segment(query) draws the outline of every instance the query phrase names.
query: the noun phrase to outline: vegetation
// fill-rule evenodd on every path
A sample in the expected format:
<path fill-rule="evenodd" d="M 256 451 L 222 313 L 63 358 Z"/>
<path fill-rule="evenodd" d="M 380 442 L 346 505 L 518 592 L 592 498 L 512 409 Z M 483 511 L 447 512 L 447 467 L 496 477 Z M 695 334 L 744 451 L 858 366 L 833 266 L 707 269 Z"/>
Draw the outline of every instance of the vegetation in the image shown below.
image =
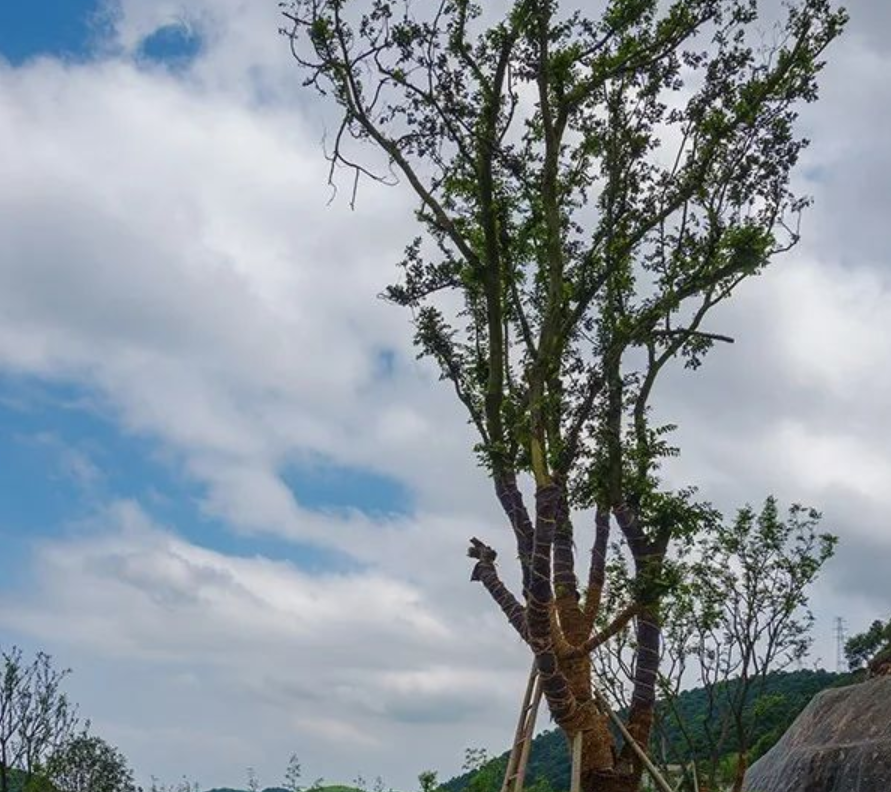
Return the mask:
<path fill-rule="evenodd" d="M 57 792 L 137 792 L 131 769 L 122 753 L 102 739 L 84 732 L 69 739 L 49 757 L 43 773 Z"/>
<path fill-rule="evenodd" d="M 852 671 L 860 669 L 883 650 L 891 647 L 891 617 L 885 622 L 876 619 L 865 632 L 851 636 L 847 641 L 844 650 L 849 667 Z"/>
<path fill-rule="evenodd" d="M 49 655 L 40 652 L 29 662 L 19 648 L 13 647 L 8 650 L 0 650 L 0 792 L 11 792 L 14 772 L 17 782 L 27 787 L 43 775 L 42 771 L 49 760 L 61 750 L 72 735 L 78 721 L 77 711 L 61 688 L 69 671 L 56 669 Z"/>
<path fill-rule="evenodd" d="M 438 780 L 438 776 L 437 772 L 429 770 L 421 772 L 418 777 L 420 792 L 434 792 L 439 787 Z"/>
<path fill-rule="evenodd" d="M 504 585 L 496 567 L 497 551 L 478 538 L 471 539 L 472 578 L 484 586 L 536 659 L 549 712 L 566 736 L 582 735 L 582 787 L 593 792 L 630 792 L 640 787 L 642 764 L 628 740 L 620 747 L 592 693 L 591 653 L 633 623 L 631 699 L 626 711 L 627 727 L 640 745 L 649 745 L 655 712 L 666 595 L 678 582 L 669 551 L 715 525 L 716 514 L 688 488 L 670 490 L 659 479 L 660 462 L 676 453 L 666 438 L 672 427 L 653 423 L 651 407 L 659 375 L 676 358 L 695 370 L 714 343 L 731 339 L 702 329 L 713 308 L 798 241 L 797 217 L 808 201 L 790 192 L 790 175 L 806 142 L 794 132 L 800 105 L 815 100 L 824 51 L 841 31 L 847 17 L 828 0 L 790 2 L 786 22 L 767 38 L 758 27 L 758 4 L 749 0 L 608 0 L 599 19 L 560 11 L 556 0 L 515 0 L 500 19 L 486 25 L 481 6 L 467 0 L 414 4 L 369 0 L 360 9 L 342 0 L 294 0 L 286 5 L 287 35 L 305 81 L 338 107 L 341 119 L 330 151 L 332 183 L 340 167 L 352 172 L 354 201 L 361 176 L 387 181 L 397 173 L 417 195 L 421 235 L 407 247 L 400 282 L 386 290 L 387 299 L 412 311 L 420 353 L 435 362 L 479 436 L 476 449 L 514 538 L 523 583 L 519 597 Z M 606 552 L 614 525 L 631 568 L 627 600 L 605 620 Z M 575 559 L 577 513 L 586 508 L 595 511 L 590 567 L 582 577 Z M 367 144 L 386 160 L 379 171 L 353 144 Z M 522 495 L 525 481 L 535 490 L 531 510 Z"/>
<path fill-rule="evenodd" d="M 770 674 L 767 679 L 764 693 L 769 705 L 752 698 L 746 703 L 746 712 L 760 711 L 753 734 L 752 760 L 756 759 L 774 744 L 815 694 L 826 688 L 849 684 L 854 681 L 853 675 L 803 670 Z M 651 745 L 652 754 L 666 765 L 681 764 L 694 758 L 705 764 L 712 760 L 706 726 L 710 718 L 710 695 L 702 687 L 680 693 L 675 704 L 688 733 L 683 734 L 672 712 L 663 704 L 657 709 L 657 723 Z M 565 736 L 557 729 L 540 734 L 533 742 L 527 778 L 534 785 L 541 784 L 556 790 L 568 790 L 570 780 L 569 752 Z M 441 788 L 446 792 L 499 792 L 506 754 L 488 761 L 484 775 L 477 770 L 464 773 L 444 783 Z M 730 782 L 735 773 L 734 752 L 729 751 L 720 758 L 728 760 Z M 692 738 L 696 751 L 691 755 L 688 742 Z M 721 695 L 724 702 L 732 697 Z"/>
<path fill-rule="evenodd" d="M 847 685 L 859 677 L 855 674 L 834 674 L 823 671 L 769 672 L 759 686 L 745 686 L 742 677 L 716 682 L 716 691 L 703 688 L 680 692 L 671 700 L 661 698 L 655 712 L 655 723 L 650 742 L 650 754 L 665 766 L 681 764 L 695 758 L 702 769 L 714 760 L 713 728 L 732 713 L 735 701 L 744 696 L 744 717 L 752 719 L 750 758 L 756 759 L 775 743 L 816 692 L 832 686 Z M 133 775 L 122 752 L 84 729 L 67 735 L 30 774 L 21 768 L 7 768 L 8 792 L 143 792 L 133 784 Z M 468 749 L 464 757 L 464 773 L 440 786 L 435 771 L 424 771 L 418 778 L 420 792 L 498 792 L 502 781 L 508 754 L 493 758 L 481 749 Z M 557 730 L 539 735 L 533 743 L 526 788 L 531 792 L 550 792 L 569 788 L 569 756 L 564 732 Z M 369 785 L 360 777 L 353 786 L 323 785 L 320 779 L 307 787 L 300 786 L 301 766 L 296 754 L 291 756 L 285 772 L 286 785 L 266 788 L 262 792 L 367 792 Z M 199 784 L 185 780 L 173 785 L 163 784 L 154 779 L 146 792 L 200 792 Z M 723 782 L 734 779 L 737 756 L 732 744 L 718 759 L 723 774 L 717 777 Z M 55 673 L 49 656 L 39 654 L 35 661 L 45 671 L 42 678 L 60 681 L 66 674 Z M 19 650 L 13 649 L 3 655 L 16 668 L 31 667 Z M 378 776 L 370 787 L 375 792 L 385 792 L 385 784 Z M 259 789 L 256 773 L 248 772 L 248 781 Z M 206 792 L 250 792 L 246 790 L 218 788 Z M 52 688 L 57 696 L 64 695 L 58 687 Z"/>
<path fill-rule="evenodd" d="M 740 510 L 732 524 L 717 523 L 699 544 L 701 560 L 681 566 L 683 583 L 673 595 L 671 627 L 667 634 L 667 652 L 671 654 L 675 680 L 663 675 L 661 688 L 665 705 L 687 743 L 686 756 L 699 756 L 707 744 L 710 763 L 700 777 L 713 787 L 729 765 L 728 750 L 734 755 L 733 792 L 740 792 L 757 731 L 770 721 L 770 707 L 785 706 L 782 695 L 774 700 L 768 690 L 769 675 L 803 661 L 812 642 L 811 629 L 814 620 L 808 608 L 808 589 L 834 551 L 836 537 L 816 531 L 820 514 L 794 505 L 784 519 L 774 499 L 769 497 L 759 513 L 748 507 Z M 708 699 L 707 717 L 691 723 L 674 704 L 689 659 L 694 659 L 699 680 Z M 698 741 L 697 730 L 705 731 L 705 743 Z M 675 752 L 675 762 L 685 754 Z"/>

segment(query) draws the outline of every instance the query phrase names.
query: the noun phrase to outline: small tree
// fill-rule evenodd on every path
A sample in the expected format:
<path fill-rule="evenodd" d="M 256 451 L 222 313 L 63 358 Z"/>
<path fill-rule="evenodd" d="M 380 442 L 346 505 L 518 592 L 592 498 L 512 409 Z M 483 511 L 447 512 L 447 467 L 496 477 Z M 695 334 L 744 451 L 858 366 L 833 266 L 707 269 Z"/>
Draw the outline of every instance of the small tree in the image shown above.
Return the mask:
<path fill-rule="evenodd" d="M 247 770 L 247 785 L 249 792 L 259 792 L 259 782 L 257 773 L 253 767 L 249 767 Z"/>
<path fill-rule="evenodd" d="M 374 779 L 372 787 L 372 792 L 387 792 L 387 786 L 382 776 L 378 775 Z"/>
<path fill-rule="evenodd" d="M 438 775 L 436 771 L 426 770 L 419 773 L 418 780 L 420 787 L 420 792 L 434 792 L 438 787 Z"/>
<path fill-rule="evenodd" d="M 709 715 L 704 722 L 713 776 L 717 775 L 722 756 L 730 751 L 734 753 L 733 791 L 741 791 L 752 743 L 751 737 L 756 720 L 778 703 L 764 694 L 768 675 L 785 669 L 805 656 L 812 642 L 813 617 L 808 608 L 808 590 L 835 549 L 836 537 L 816 530 L 820 517 L 818 512 L 793 504 L 784 520 L 780 515 L 775 498 L 770 497 L 758 513 L 749 507 L 740 510 L 732 524 L 717 523 L 702 546 L 703 559 L 691 566 L 694 629 L 690 646 L 698 658 L 701 680 L 709 698 Z"/>
<path fill-rule="evenodd" d="M 55 669 L 49 655 L 40 652 L 28 663 L 21 649 L 13 647 L 0 653 L 0 748 L 0 792 L 10 792 L 11 770 L 17 769 L 23 772 L 25 783 L 30 782 L 49 757 L 70 736 L 78 721 L 77 712 L 62 689 L 62 684 L 70 671 Z"/>
<path fill-rule="evenodd" d="M 136 792 L 133 775 L 123 754 L 116 748 L 99 737 L 89 735 L 85 732 L 70 739 L 48 759 L 46 770 L 46 775 L 58 792 Z"/>
<path fill-rule="evenodd" d="M 284 788 L 289 792 L 301 792 L 302 788 L 300 781 L 302 773 L 302 768 L 296 753 L 291 755 L 285 773 Z"/>
<path fill-rule="evenodd" d="M 887 646 L 891 646 L 891 617 L 886 623 L 876 619 L 866 631 L 851 636 L 847 641 L 844 648 L 846 660 L 851 671 L 858 670 L 868 663 L 873 656 Z"/>
<path fill-rule="evenodd" d="M 656 698 L 665 562 L 671 541 L 698 529 L 703 515 L 689 488 L 671 492 L 658 478 L 659 461 L 675 453 L 650 411 L 657 379 L 670 361 L 680 356 L 694 369 L 721 335 L 702 329 L 708 313 L 798 239 L 797 218 L 807 201 L 789 190 L 790 174 L 805 143 L 794 131 L 800 104 L 815 99 L 822 54 L 842 29 L 846 16 L 828 0 L 792 0 L 785 24 L 765 39 L 755 0 L 604 0 L 599 17 L 561 11 L 556 0 L 514 0 L 497 20 L 484 25 L 481 4 L 460 0 L 412 4 L 385 0 L 294 0 L 285 4 L 290 45 L 306 81 L 339 107 L 340 119 L 329 151 L 332 182 L 341 167 L 353 174 L 353 199 L 360 177 L 402 177 L 419 199 L 417 218 L 425 235 L 408 245 L 399 283 L 386 290 L 387 299 L 412 311 L 419 350 L 437 365 L 478 435 L 477 452 L 515 539 L 522 588 L 519 598 L 501 580 L 493 547 L 472 538 L 473 578 L 484 586 L 535 658 L 550 714 L 569 738 L 583 733 L 582 784 L 586 792 L 626 792 L 639 788 L 643 765 L 633 747 L 649 745 Z M 635 740 L 617 745 L 606 715 L 592 697 L 590 653 L 633 620 L 635 628 L 634 680 L 626 726 Z M 635 567 L 632 597 L 608 625 L 598 620 L 605 579 L 605 550 L 615 524 Z M 586 578 L 577 571 L 575 519 L 585 507 L 595 511 L 591 560 Z M 353 142 L 373 145 L 384 160 L 363 160 Z M 534 488 L 534 509 L 527 508 L 522 489 Z"/>

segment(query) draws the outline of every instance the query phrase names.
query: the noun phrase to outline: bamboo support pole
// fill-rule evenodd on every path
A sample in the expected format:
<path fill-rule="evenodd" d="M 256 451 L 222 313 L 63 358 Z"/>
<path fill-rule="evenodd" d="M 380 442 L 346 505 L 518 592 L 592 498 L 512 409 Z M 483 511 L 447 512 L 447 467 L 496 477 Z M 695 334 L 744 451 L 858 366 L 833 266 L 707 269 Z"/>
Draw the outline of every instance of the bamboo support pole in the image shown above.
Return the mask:
<path fill-rule="evenodd" d="M 627 729 L 624 723 L 613 711 L 608 702 L 592 680 L 591 688 L 595 698 L 603 710 L 610 718 L 640 760 L 662 792 L 675 792 L 650 759 L 646 752 L 637 742 Z"/>
<path fill-rule="evenodd" d="M 578 732 L 573 738 L 572 747 L 571 789 L 571 792 L 581 792 L 581 779 L 582 751 L 584 738 L 582 732 Z"/>
<path fill-rule="evenodd" d="M 514 789 L 518 792 L 523 792 L 526 772 L 531 751 L 535 723 L 538 709 L 542 695 L 540 680 L 536 671 L 534 690 L 531 701 L 528 705 L 529 709 L 524 726 L 524 738 L 518 765 L 515 770 L 516 778 Z"/>
<path fill-rule="evenodd" d="M 522 792 L 529 755 L 531 748 L 532 734 L 542 693 L 536 662 L 533 660 L 532 666 L 521 708 L 513 745 L 509 758 L 500 792 Z"/>

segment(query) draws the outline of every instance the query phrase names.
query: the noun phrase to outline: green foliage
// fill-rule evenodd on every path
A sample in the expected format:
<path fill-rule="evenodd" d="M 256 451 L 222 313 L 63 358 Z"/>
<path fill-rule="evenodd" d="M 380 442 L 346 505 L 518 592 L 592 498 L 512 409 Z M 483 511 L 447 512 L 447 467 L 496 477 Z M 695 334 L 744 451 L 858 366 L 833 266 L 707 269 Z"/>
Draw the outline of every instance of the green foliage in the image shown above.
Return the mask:
<path fill-rule="evenodd" d="M 434 792 L 438 788 L 437 771 L 425 770 L 420 773 L 418 777 L 420 792 Z"/>
<path fill-rule="evenodd" d="M 59 792 L 136 792 L 133 775 L 123 754 L 100 737 L 89 735 L 85 732 L 67 741 L 60 749 L 51 755 L 47 763 L 45 774 Z"/>
<path fill-rule="evenodd" d="M 790 174 L 807 142 L 794 131 L 800 104 L 814 101 L 823 52 L 842 30 L 847 15 L 827 0 L 797 0 L 789 7 L 784 29 L 769 47 L 760 33 L 757 4 L 741 0 L 614 0 L 593 17 L 549 3 L 513 2 L 486 26 L 477 2 L 404 6 L 387 0 L 370 0 L 353 14 L 344 13 L 342 0 L 291 0 L 283 4 L 292 51 L 307 82 L 340 108 L 342 122 L 330 155 L 333 176 L 341 165 L 356 177 L 390 182 L 393 173 L 406 180 L 420 201 L 416 215 L 424 233 L 407 246 L 399 280 L 384 297 L 411 310 L 419 353 L 436 362 L 478 431 L 480 460 L 493 472 L 529 472 L 572 480 L 586 498 L 640 501 L 655 487 L 659 460 L 676 452 L 649 422 L 648 404 L 656 376 L 668 361 L 679 357 L 695 369 L 719 337 L 699 330 L 706 313 L 798 240 L 795 220 L 808 201 L 790 190 Z M 375 175 L 353 144 L 368 143 L 389 159 L 391 174 Z"/>
<path fill-rule="evenodd" d="M 891 617 L 885 622 L 876 619 L 865 632 L 850 636 L 845 645 L 845 654 L 849 667 L 852 671 L 861 668 L 875 655 L 885 647 L 891 646 Z"/>
<path fill-rule="evenodd" d="M 41 651 L 28 661 L 20 648 L 14 646 L 9 649 L 0 649 L 0 768 L 0 789 L 11 784 L 10 777 L 14 775 L 25 785 L 36 785 L 41 783 L 42 770 L 53 750 L 69 738 L 78 721 L 77 709 L 69 700 L 63 689 L 63 684 L 70 671 L 56 669 L 50 656 Z"/>
<path fill-rule="evenodd" d="M 803 670 L 789 673 L 781 672 L 768 676 L 763 700 L 753 697 L 747 704 L 747 710 L 758 711 L 759 715 L 753 735 L 755 747 L 750 758 L 755 760 L 776 742 L 816 693 L 827 688 L 852 683 L 852 676 L 820 671 Z M 692 757 L 677 720 L 664 701 L 657 706 L 657 725 L 652 736 L 651 753 L 666 764 L 677 764 L 695 758 L 703 761 L 709 759 L 709 744 L 704 723 L 710 716 L 709 696 L 703 688 L 680 693 L 675 704 L 682 721 L 688 726 L 696 747 Z M 570 789 L 570 756 L 565 736 L 558 729 L 540 734 L 533 742 L 528 770 L 528 790 L 540 784 L 542 792 Z M 447 792 L 499 792 L 508 753 L 488 761 L 494 772 L 485 774 L 485 782 L 477 782 L 480 771 L 466 772 L 444 783 L 441 788 Z M 735 753 L 729 751 L 722 756 L 722 762 L 735 769 Z M 486 783 L 484 788 L 474 787 L 475 783 Z M 491 787 L 494 778 L 498 783 Z"/>
<path fill-rule="evenodd" d="M 793 672 L 777 672 L 768 675 L 761 690 L 749 688 L 743 706 L 743 716 L 753 724 L 749 739 L 752 747 L 750 759 L 756 759 L 772 747 L 816 693 L 828 688 L 851 682 L 851 677 L 824 671 L 801 670 Z M 734 701 L 740 688 L 739 680 L 718 683 L 718 689 L 711 695 L 703 687 L 681 693 L 671 707 L 665 702 L 658 709 L 659 718 L 656 733 L 661 740 L 663 736 L 667 747 L 665 757 L 669 763 L 679 763 L 693 757 L 704 760 L 711 756 L 714 726 L 729 715 L 730 702 Z M 726 748 L 724 756 L 735 754 L 730 743 Z"/>

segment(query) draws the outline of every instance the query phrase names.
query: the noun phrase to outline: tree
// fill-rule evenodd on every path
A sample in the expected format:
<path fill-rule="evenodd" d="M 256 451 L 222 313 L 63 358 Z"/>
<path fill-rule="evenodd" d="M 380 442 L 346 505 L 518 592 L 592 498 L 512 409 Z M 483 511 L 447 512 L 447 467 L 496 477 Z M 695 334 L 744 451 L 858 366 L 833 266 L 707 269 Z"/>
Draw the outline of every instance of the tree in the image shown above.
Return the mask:
<path fill-rule="evenodd" d="M 372 792 L 387 792 L 387 786 L 382 776 L 378 775 L 374 779 L 372 787 Z M 388 792 L 393 792 L 392 788 Z"/>
<path fill-rule="evenodd" d="M 438 786 L 437 771 L 425 770 L 420 773 L 418 777 L 421 792 L 435 792 L 439 785 Z"/>
<path fill-rule="evenodd" d="M 257 774 L 253 767 L 249 767 L 247 770 L 247 785 L 249 792 L 258 792 L 259 788 L 259 782 Z"/>
<path fill-rule="evenodd" d="M 467 785 L 467 792 L 498 792 L 501 788 L 506 766 L 506 762 L 498 758 L 490 757 L 485 748 L 469 747 L 465 749 L 465 756 L 462 768 L 463 772 L 472 774 Z"/>
<path fill-rule="evenodd" d="M 85 732 L 70 739 L 48 759 L 46 770 L 46 775 L 58 792 L 136 792 L 132 771 L 125 757 L 118 749 L 99 737 L 90 735 Z"/>
<path fill-rule="evenodd" d="M 799 105 L 815 99 L 822 54 L 843 28 L 846 16 L 828 0 L 797 0 L 771 38 L 760 35 L 756 0 L 605 0 L 600 18 L 561 13 L 555 0 L 515 0 L 501 19 L 487 26 L 480 6 L 468 0 L 416 4 L 374 0 L 293 0 L 285 4 L 286 34 L 306 82 L 338 106 L 341 116 L 328 153 L 332 185 L 343 168 L 351 172 L 353 201 L 362 176 L 392 183 L 391 174 L 403 179 L 418 197 L 421 235 L 406 250 L 400 282 L 387 289 L 385 298 L 412 311 L 418 347 L 448 380 L 479 438 L 476 450 L 514 535 L 522 582 L 519 598 L 500 579 L 493 547 L 472 538 L 473 578 L 486 588 L 536 659 L 550 713 L 568 737 L 583 733 L 583 789 L 616 792 L 640 788 L 642 765 L 629 741 L 619 749 L 601 707 L 592 699 L 590 651 L 634 620 L 637 652 L 627 727 L 639 745 L 648 746 L 655 701 L 665 563 L 671 541 L 696 530 L 708 511 L 694 501 L 692 489 L 671 490 L 659 481 L 659 462 L 675 453 L 650 409 L 658 375 L 677 357 L 695 369 L 711 346 L 727 337 L 703 329 L 708 312 L 798 240 L 797 217 L 808 201 L 790 191 L 788 178 L 806 142 L 794 133 Z M 615 524 L 634 567 L 632 596 L 611 623 L 595 630 L 605 581 L 604 554 Z M 594 511 L 593 549 L 585 583 L 578 581 L 575 521 L 585 508 Z M 377 150 L 385 163 L 356 151 L 364 143 Z M 523 497 L 526 481 L 535 489 L 531 510 Z"/>
<path fill-rule="evenodd" d="M 866 631 L 851 636 L 845 644 L 844 651 L 850 670 L 854 671 L 859 669 L 869 662 L 871 658 L 886 646 L 891 646 L 891 617 L 884 623 L 880 620 L 875 620 Z"/>
<path fill-rule="evenodd" d="M 692 653 L 698 661 L 699 676 L 709 704 L 701 726 L 707 745 L 690 747 L 697 753 L 704 749 L 710 757 L 710 782 L 714 784 L 731 751 L 733 792 L 741 789 L 757 721 L 783 705 L 782 697 L 767 695 L 768 676 L 802 660 L 811 646 L 813 617 L 808 608 L 808 590 L 834 552 L 836 537 L 816 531 L 820 516 L 816 511 L 793 504 L 784 520 L 773 497 L 769 497 L 757 514 L 751 507 L 742 508 L 730 524 L 716 523 L 699 546 L 703 558 L 689 565 L 686 572 L 688 606 L 684 622 L 688 627 L 675 654 Z"/>
<path fill-rule="evenodd" d="M 302 788 L 300 782 L 302 771 L 300 762 L 296 754 L 291 754 L 285 774 L 284 788 L 290 792 L 301 792 Z"/>
<path fill-rule="evenodd" d="M 62 690 L 62 684 L 69 671 L 54 668 L 50 655 L 40 652 L 28 663 L 20 648 L 13 646 L 10 650 L 0 653 L 0 776 L 0 792 L 9 792 L 12 769 L 22 771 L 26 785 L 32 779 L 47 759 L 71 734 L 77 723 L 77 711 Z"/>

